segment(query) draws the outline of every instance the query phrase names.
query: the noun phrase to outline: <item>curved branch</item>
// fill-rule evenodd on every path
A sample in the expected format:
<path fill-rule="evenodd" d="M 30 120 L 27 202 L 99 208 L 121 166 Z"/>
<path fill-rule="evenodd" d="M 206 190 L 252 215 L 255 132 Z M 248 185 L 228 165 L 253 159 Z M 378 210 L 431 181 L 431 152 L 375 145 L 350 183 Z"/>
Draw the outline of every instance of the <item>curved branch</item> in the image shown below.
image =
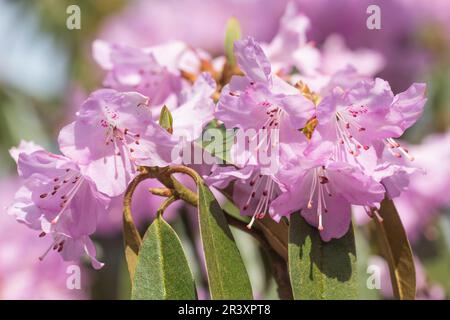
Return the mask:
<path fill-rule="evenodd" d="M 188 167 L 181 165 L 175 165 L 170 167 L 164 172 L 170 175 L 174 173 L 181 173 L 189 175 L 194 181 L 197 184 L 199 184 L 202 180 L 199 174 L 194 170 Z"/>
<path fill-rule="evenodd" d="M 152 174 L 144 171 L 144 172 L 135 177 L 128 186 L 124 196 L 123 205 L 123 228 L 125 251 L 125 255 L 130 276 L 132 282 L 133 281 L 139 250 L 142 243 L 142 239 L 134 223 L 131 210 L 132 197 L 134 192 L 139 184 L 140 183 L 145 180 L 154 176 Z"/>
<path fill-rule="evenodd" d="M 163 215 L 164 212 L 170 205 L 171 204 L 177 200 L 179 199 L 173 195 L 164 200 L 164 202 L 162 203 L 157 211 L 157 215 L 158 217 Z"/>
<path fill-rule="evenodd" d="M 201 177 L 193 170 L 189 168 L 182 166 L 173 166 L 175 167 L 161 168 L 147 168 L 153 175 L 156 178 L 167 188 L 171 190 L 176 197 L 185 201 L 194 206 L 197 206 L 198 200 L 198 195 L 186 187 L 175 178 L 171 174 L 178 173 L 182 173 L 187 174 L 193 178 L 195 182 L 201 181 Z"/>

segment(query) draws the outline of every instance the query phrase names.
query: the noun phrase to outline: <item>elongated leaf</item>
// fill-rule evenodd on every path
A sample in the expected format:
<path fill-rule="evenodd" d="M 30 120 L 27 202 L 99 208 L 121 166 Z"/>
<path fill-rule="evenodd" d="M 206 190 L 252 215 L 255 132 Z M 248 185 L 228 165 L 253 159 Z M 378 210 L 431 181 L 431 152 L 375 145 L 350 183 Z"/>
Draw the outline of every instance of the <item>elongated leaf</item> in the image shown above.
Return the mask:
<path fill-rule="evenodd" d="M 239 22 L 236 18 L 230 18 L 227 23 L 226 29 L 225 42 L 225 53 L 227 58 L 230 65 L 233 66 L 235 65 L 235 60 L 233 48 L 234 48 L 234 41 L 239 40 L 241 37 L 241 28 Z"/>
<path fill-rule="evenodd" d="M 145 234 L 138 258 L 136 270 L 132 290 L 132 299 L 156 299 L 161 300 L 196 299 L 197 297 L 194 279 L 183 250 L 182 245 L 175 231 L 161 217 L 157 217 L 151 225 Z"/>
<path fill-rule="evenodd" d="M 390 275 L 394 294 L 398 299 L 414 299 L 416 290 L 416 280 L 415 269 L 412 251 L 405 231 L 397 211 L 392 200 L 385 199 L 381 204 L 379 213 L 383 220 L 381 223 L 378 219 L 374 219 L 376 227 L 376 234 L 382 255 L 384 256 L 388 263 L 390 271 Z"/>
<path fill-rule="evenodd" d="M 209 287 L 212 299 L 220 300 L 225 299 L 252 299 L 252 291 L 248 275 L 238 249 L 223 212 L 220 206 L 207 186 L 202 183 L 198 184 L 199 201 L 198 205 L 200 229 L 205 257 L 208 276 Z"/>
<path fill-rule="evenodd" d="M 289 228 L 287 224 L 282 220 L 278 223 L 268 216 L 266 216 L 262 219 L 255 220 L 255 228 L 256 228 L 262 231 L 272 248 L 287 262 L 288 260 L 288 233 Z"/>
<path fill-rule="evenodd" d="M 356 252 L 352 225 L 344 237 L 326 242 L 321 240 L 318 230 L 307 223 L 300 214 L 293 214 L 290 219 L 289 232 L 289 273 L 294 299 L 357 299 L 358 285 L 356 271 Z"/>
<path fill-rule="evenodd" d="M 243 224 L 247 224 L 251 222 L 251 217 L 242 215 L 241 216 L 239 208 L 234 205 L 235 204 L 228 199 L 221 203 L 220 204 L 220 205 L 224 212 L 228 214 L 230 216 L 243 223 Z"/>

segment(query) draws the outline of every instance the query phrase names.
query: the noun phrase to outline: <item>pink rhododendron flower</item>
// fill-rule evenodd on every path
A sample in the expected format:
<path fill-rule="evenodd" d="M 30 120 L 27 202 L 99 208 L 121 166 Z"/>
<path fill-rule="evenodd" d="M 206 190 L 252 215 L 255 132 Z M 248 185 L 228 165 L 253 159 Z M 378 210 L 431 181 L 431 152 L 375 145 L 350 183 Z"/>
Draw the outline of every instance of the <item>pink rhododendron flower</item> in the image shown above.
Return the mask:
<path fill-rule="evenodd" d="M 50 255 L 43 261 L 38 261 L 38 256 L 45 251 L 52 240 L 45 238 L 37 242 L 38 235 L 29 231 L 26 226 L 19 224 L 3 210 L 0 215 L 0 298 L 5 299 L 82 299 L 87 298 L 87 275 L 81 265 L 81 290 L 67 288 L 67 269 L 72 263 L 64 262 L 59 255 Z M 0 184 L 0 205 L 2 209 L 9 205 L 16 189 L 21 185 L 19 179 L 4 178 Z"/>
<path fill-rule="evenodd" d="M 408 175 L 404 179 L 406 186 L 396 193 L 393 198 L 395 205 L 400 216 L 409 240 L 414 244 L 424 233 L 424 229 L 439 212 L 442 209 L 450 205 L 450 197 L 447 192 L 450 185 L 450 181 L 448 178 L 450 174 L 450 168 L 444 159 L 450 159 L 450 144 L 450 133 L 432 135 L 428 137 L 419 145 L 408 145 L 409 152 L 414 156 L 415 160 L 409 166 Z M 355 208 L 355 219 L 358 224 L 365 224 L 368 220 L 367 216 L 361 212 L 360 208 Z M 390 186 L 383 182 L 388 187 Z"/>
<path fill-rule="evenodd" d="M 450 135 L 448 132 L 443 134 L 437 134 L 429 136 L 419 145 L 413 145 L 409 146 L 409 150 L 415 157 L 414 165 L 422 169 L 416 172 L 409 178 L 410 182 L 407 190 L 393 200 L 395 204 L 403 223 L 408 236 L 411 242 L 416 242 L 424 232 L 425 228 L 442 210 L 450 205 L 450 197 L 448 192 L 450 185 L 450 169 L 448 160 L 450 159 Z"/>
<path fill-rule="evenodd" d="M 70 261 L 76 260 L 85 253 L 90 257 L 94 268 L 99 268 L 103 265 L 95 259 L 96 252 L 95 248 L 89 237 L 96 229 L 98 218 L 106 209 L 109 203 L 109 199 L 98 191 L 95 183 L 88 177 L 82 174 L 78 165 L 68 158 L 41 150 L 29 153 L 25 150 L 18 155 L 18 172 L 24 180 L 24 184 L 16 194 L 14 204 L 9 207 L 9 213 L 15 216 L 17 220 L 36 230 L 41 230 L 41 237 L 50 234 L 53 238 L 53 242 L 49 248 L 40 258 L 43 259 L 51 249 L 60 252 L 64 259 Z"/>
<path fill-rule="evenodd" d="M 173 120 L 173 130 L 172 134 L 175 139 L 183 139 L 188 142 L 192 142 L 201 136 L 203 129 L 214 117 L 214 111 L 215 107 L 212 96 L 216 89 L 216 83 L 209 73 L 204 72 L 200 74 L 194 83 L 189 89 L 184 91 L 178 105 L 171 108 L 171 112 Z"/>
<path fill-rule="evenodd" d="M 338 34 L 333 34 L 326 39 L 322 47 L 322 52 L 320 68 L 321 71 L 326 74 L 333 74 L 341 70 L 345 70 L 349 66 L 354 68 L 360 75 L 367 76 L 373 76 L 379 73 L 384 68 L 385 60 L 381 54 L 373 50 L 365 48 L 360 48 L 355 50 L 351 50 L 346 46 L 344 38 Z"/>
<path fill-rule="evenodd" d="M 194 63 L 199 64 L 199 60 L 183 43 L 176 43 L 170 44 L 160 47 L 139 49 L 122 45 L 115 45 L 99 40 L 95 40 L 93 47 L 93 55 L 97 62 L 107 73 L 106 77 L 103 82 L 104 86 L 121 91 L 136 91 L 150 98 L 149 104 L 153 106 L 160 106 L 178 98 L 182 89 L 182 83 L 179 73 L 179 68 L 183 68 L 183 62 L 190 58 L 194 59 Z"/>
<path fill-rule="evenodd" d="M 290 165 L 281 170 L 277 178 L 287 186 L 286 191 L 271 203 L 270 211 L 275 215 L 284 216 L 300 211 L 303 217 L 312 225 L 317 227 L 323 240 L 328 241 L 334 238 L 340 238 L 347 232 L 351 217 L 351 204 L 374 207 L 384 199 L 385 188 L 378 182 L 353 165 L 343 162 L 311 163 L 309 168 L 305 166 L 300 166 L 295 158 Z"/>
<path fill-rule="evenodd" d="M 248 200 L 244 202 L 237 199 L 244 212 L 251 204 L 253 196 L 259 199 L 252 217 L 257 218 L 268 212 L 276 219 L 300 210 L 307 221 L 321 230 L 321 236 L 325 241 L 343 236 L 348 229 L 351 216 L 351 205 L 360 205 L 367 208 L 378 207 L 387 192 L 391 197 L 407 187 L 408 176 L 412 171 L 400 165 L 391 164 L 380 153 L 384 146 L 396 157 L 405 156 L 412 159 L 408 151 L 392 139 L 398 137 L 418 119 L 425 104 L 425 84 L 414 84 L 404 92 L 394 96 L 388 83 L 380 79 L 366 80 L 354 70 L 348 70 L 349 81 L 328 82 L 329 89 L 320 91 L 317 107 L 296 88 L 272 74 L 271 64 L 261 48 L 252 38 L 235 42 L 235 53 L 239 67 L 246 77 L 233 77 L 229 85 L 223 89 L 215 115 L 227 128 L 252 129 L 276 129 L 279 133 L 275 142 L 270 133 L 263 137 L 280 146 L 280 166 L 275 174 L 267 176 L 253 154 L 254 150 L 245 151 L 232 149 L 232 153 L 244 154 L 246 162 L 238 164 L 238 168 L 217 168 L 210 179 L 215 186 L 228 183 L 234 178 L 251 186 L 246 192 Z M 314 114 L 318 123 L 309 142 L 300 130 Z M 310 77 L 322 77 L 321 72 Z"/>
<path fill-rule="evenodd" d="M 269 44 L 263 46 L 272 64 L 275 71 L 289 74 L 294 66 L 300 75 L 305 76 L 313 76 L 330 77 L 334 74 L 349 68 L 353 69 L 361 76 L 373 76 L 383 68 L 384 64 L 384 59 L 380 54 L 372 50 L 364 48 L 360 48 L 357 50 L 351 50 L 346 47 L 344 39 L 338 35 L 332 35 L 328 36 L 320 51 L 316 46 L 314 42 L 308 40 L 307 33 L 310 29 L 311 25 L 309 18 L 300 12 L 297 8 L 294 2 L 289 2 L 286 8 L 285 13 L 280 22 L 280 26 L 278 32 Z"/>
<path fill-rule="evenodd" d="M 284 14 L 280 21 L 280 25 L 277 33 L 270 43 L 265 46 L 265 51 L 273 65 L 276 72 L 281 71 L 288 74 L 294 65 L 300 73 L 313 74 L 320 66 L 321 54 L 319 50 L 315 47 L 314 43 L 307 41 L 307 32 L 310 28 L 310 23 L 309 19 L 298 11 L 293 3 L 288 3 Z"/>
<path fill-rule="evenodd" d="M 268 210 L 270 201 L 278 188 L 272 176 L 273 170 L 264 166 L 256 154 L 262 149 L 274 145 L 286 146 L 290 144 L 305 143 L 306 139 L 298 129 L 303 127 L 314 112 L 314 104 L 301 95 L 297 89 L 282 80 L 271 73 L 271 65 L 261 47 L 250 37 L 235 43 L 235 53 L 238 65 L 246 76 L 234 76 L 229 84 L 222 91 L 215 114 L 216 118 L 224 123 L 226 128 L 238 128 L 244 132 L 248 130 L 254 130 L 255 134 L 249 138 L 255 142 L 256 147 L 249 151 L 249 155 L 234 163 L 240 167 L 253 161 L 254 165 L 252 173 L 248 172 L 245 178 L 250 186 L 249 190 L 248 199 L 241 207 L 246 212 L 253 198 L 260 194 L 259 201 L 255 208 L 253 218 L 262 217 Z M 237 144 L 232 152 L 235 160 L 242 155 L 241 145 Z M 234 173 L 219 172 L 220 175 L 239 175 L 243 171 L 238 170 Z"/>
<path fill-rule="evenodd" d="M 218 189 L 226 188 L 233 181 L 233 201 L 241 210 L 241 214 L 252 216 L 252 219 L 248 226 L 250 228 L 256 219 L 261 219 L 269 212 L 270 204 L 281 193 L 281 189 L 276 180 L 270 175 L 261 174 L 261 169 L 257 166 L 247 165 L 241 169 L 237 169 L 233 166 L 221 167 L 216 167 L 209 176 L 205 177 L 205 181 L 211 186 Z M 279 220 L 275 214 L 271 217 Z"/>
<path fill-rule="evenodd" d="M 348 153 L 356 156 L 373 146 L 375 142 L 380 141 L 384 143 L 393 154 L 398 157 L 404 156 L 412 158 L 405 149 L 392 139 L 397 138 L 418 119 L 421 114 L 426 101 L 424 84 L 414 84 L 404 92 L 394 96 L 387 82 L 378 78 L 373 81 L 361 81 L 347 90 L 337 87 L 330 96 L 324 98 L 317 108 L 317 119 L 319 123 L 317 130 L 320 134 L 320 139 L 329 139 L 336 144 L 336 159 L 346 159 Z"/>
<path fill-rule="evenodd" d="M 84 175 L 88 176 L 97 183 L 98 189 L 109 196 L 117 196 L 123 193 L 128 183 L 137 173 L 137 165 L 158 166 L 164 166 L 171 162 L 171 152 L 177 142 L 171 140 L 171 136 L 153 120 L 150 109 L 147 103 L 147 98 L 137 93 L 124 93 L 109 89 L 103 89 L 92 93 L 82 106 L 75 121 L 62 129 L 59 136 L 60 150 L 79 164 Z"/>
<path fill-rule="evenodd" d="M 270 142 L 270 135 L 279 133 L 280 139 L 273 142 L 282 144 L 296 139 L 300 139 L 304 136 L 298 132 L 314 114 L 314 104 L 303 96 L 296 88 L 285 82 L 271 72 L 271 65 L 260 46 L 250 37 L 235 43 L 235 53 L 239 66 L 244 73 L 246 77 L 234 76 L 229 84 L 223 90 L 215 114 L 216 118 L 224 123 L 226 128 L 237 128 L 244 130 L 252 129 L 260 132 L 258 142 L 267 134 Z"/>

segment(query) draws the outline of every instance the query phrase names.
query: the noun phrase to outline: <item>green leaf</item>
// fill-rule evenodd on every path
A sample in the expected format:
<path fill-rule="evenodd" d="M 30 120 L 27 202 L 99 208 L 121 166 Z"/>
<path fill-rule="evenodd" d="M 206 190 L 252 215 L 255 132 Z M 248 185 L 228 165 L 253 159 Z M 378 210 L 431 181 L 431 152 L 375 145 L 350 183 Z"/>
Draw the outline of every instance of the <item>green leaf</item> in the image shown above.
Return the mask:
<path fill-rule="evenodd" d="M 328 242 L 322 241 L 318 230 L 308 224 L 300 214 L 293 214 L 290 219 L 289 232 L 289 243 L 288 247 L 289 255 L 289 273 L 294 299 L 356 299 L 358 292 L 356 256 L 356 251 L 352 225 L 346 235 L 339 239 L 334 239 Z"/>
<path fill-rule="evenodd" d="M 236 133 L 235 131 L 227 130 L 224 125 L 217 125 L 213 120 L 205 129 L 202 134 L 202 138 L 197 140 L 197 144 L 203 149 L 214 157 L 218 159 L 218 164 L 231 164 L 230 153 L 231 147 L 233 146 L 234 140 Z"/>
<path fill-rule="evenodd" d="M 160 126 L 166 130 L 171 134 L 173 133 L 173 118 L 170 111 L 165 104 L 161 110 L 159 121 Z"/>
<path fill-rule="evenodd" d="M 195 285 L 192 273 L 190 269 L 179 238 L 170 225 L 165 222 L 161 216 L 158 216 L 147 230 L 139 253 L 132 290 L 132 299 L 145 299 L 172 300 L 187 299 L 192 300 L 197 298 Z"/>
<path fill-rule="evenodd" d="M 395 297 L 403 300 L 414 299 L 416 290 L 416 280 L 415 269 L 412 251 L 404 228 L 397 211 L 392 200 L 385 199 L 381 204 L 379 214 L 383 220 L 382 222 L 374 218 L 376 229 L 376 236 L 380 247 L 381 253 L 387 261 L 390 269 L 390 276 Z"/>
<path fill-rule="evenodd" d="M 205 257 L 211 298 L 217 300 L 232 299 L 252 299 L 252 291 L 250 281 L 241 256 L 235 242 L 223 212 L 215 197 L 203 182 L 198 182 L 199 201 L 198 206 L 200 230 Z"/>
<path fill-rule="evenodd" d="M 239 22 L 236 18 L 230 18 L 227 23 L 226 29 L 225 40 L 225 52 L 228 62 L 231 66 L 234 66 L 236 62 L 235 63 L 234 48 L 234 43 L 235 41 L 240 39 L 241 37 L 241 28 Z"/>
<path fill-rule="evenodd" d="M 251 219 L 250 217 L 245 215 L 241 215 L 240 210 L 234 203 L 229 195 L 219 190 L 218 191 L 223 195 L 223 199 L 219 204 L 224 212 L 235 219 L 243 223 L 243 224 L 247 224 L 250 223 Z"/>
<path fill-rule="evenodd" d="M 270 216 L 266 216 L 262 219 L 256 220 L 254 226 L 259 230 L 261 230 L 268 242 L 275 251 L 287 262 L 288 260 L 288 233 L 289 228 L 287 224 L 283 219 L 278 223 L 273 220 Z"/>

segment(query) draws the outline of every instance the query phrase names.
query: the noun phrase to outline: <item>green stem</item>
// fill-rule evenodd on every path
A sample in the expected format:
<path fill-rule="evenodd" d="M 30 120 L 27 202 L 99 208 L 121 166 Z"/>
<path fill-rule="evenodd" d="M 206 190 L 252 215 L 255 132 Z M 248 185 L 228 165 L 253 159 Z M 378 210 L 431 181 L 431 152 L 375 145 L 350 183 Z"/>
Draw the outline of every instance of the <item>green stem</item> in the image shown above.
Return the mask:
<path fill-rule="evenodd" d="M 167 169 L 165 172 L 168 174 L 179 173 L 183 173 L 188 175 L 198 184 L 202 182 L 202 180 L 199 174 L 194 170 L 188 167 L 180 165 L 176 165 L 168 168 Z"/>
<path fill-rule="evenodd" d="M 162 197 L 169 197 L 173 195 L 173 193 L 171 189 L 165 188 L 149 188 L 149 192 L 153 194 L 154 195 Z"/>
<path fill-rule="evenodd" d="M 193 170 L 189 168 L 182 166 L 173 166 L 175 167 L 161 168 L 147 168 L 152 174 L 157 179 L 166 187 L 172 191 L 174 196 L 185 201 L 194 206 L 197 206 L 198 200 L 198 195 L 186 187 L 181 183 L 174 177 L 171 175 L 174 173 L 182 173 L 187 174 L 193 178 L 196 183 L 201 180 L 200 176 Z"/>
<path fill-rule="evenodd" d="M 162 203 L 157 211 L 157 215 L 158 217 L 163 215 L 164 212 L 170 205 L 171 204 L 177 200 L 179 199 L 173 195 L 164 200 L 164 202 Z"/>

